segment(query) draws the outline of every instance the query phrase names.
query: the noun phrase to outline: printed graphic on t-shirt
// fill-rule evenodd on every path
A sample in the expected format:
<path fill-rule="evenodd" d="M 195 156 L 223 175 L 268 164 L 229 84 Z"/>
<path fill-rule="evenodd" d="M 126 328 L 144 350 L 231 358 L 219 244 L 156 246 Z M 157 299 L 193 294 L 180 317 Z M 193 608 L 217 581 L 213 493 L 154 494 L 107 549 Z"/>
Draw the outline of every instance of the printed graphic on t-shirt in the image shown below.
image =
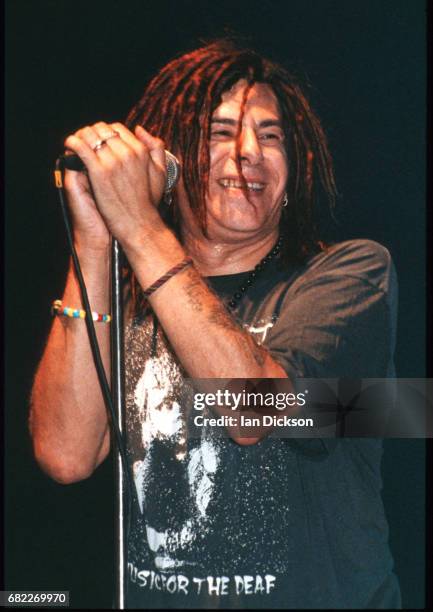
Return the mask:
<path fill-rule="evenodd" d="M 141 425 L 143 455 L 143 459 L 135 461 L 133 467 L 135 484 L 142 514 L 150 496 L 154 496 L 156 492 L 154 485 L 157 472 L 165 480 L 165 492 L 171 492 L 169 485 L 183 489 L 183 499 L 179 499 L 187 513 L 181 508 L 164 508 L 164 503 L 160 504 L 157 524 L 146 523 L 146 533 L 147 543 L 154 556 L 155 567 L 159 570 L 170 570 L 189 565 L 196 565 L 194 551 L 198 538 L 207 532 L 210 520 L 208 509 L 215 485 L 213 478 L 219 463 L 218 448 L 210 437 L 201 439 L 198 445 L 187 452 L 185 416 L 179 403 L 174 397 L 173 374 L 174 364 L 169 364 L 167 352 L 160 357 L 147 360 L 143 374 L 135 389 L 134 400 Z M 178 478 L 170 479 L 170 466 L 174 463 L 177 467 L 176 472 Z M 181 521 L 177 518 L 185 513 L 185 520 Z M 171 505 L 168 497 L 167 504 Z"/>
<path fill-rule="evenodd" d="M 257 472 L 252 465 L 241 469 L 238 482 L 233 482 L 234 462 L 239 460 L 239 446 L 230 440 L 213 436 L 211 429 L 204 427 L 200 438 L 188 439 L 186 424 L 188 409 L 182 401 L 182 373 L 160 337 L 156 354 L 146 359 L 140 371 L 136 370 L 134 383 L 128 396 L 127 428 L 132 447 L 130 451 L 139 510 L 129 546 L 128 565 L 130 580 L 144 590 L 158 590 L 169 594 L 246 595 L 268 595 L 276 588 L 277 574 L 287 571 L 287 559 L 283 547 L 276 546 L 279 529 L 287 523 L 290 508 L 280 504 L 270 493 L 275 488 L 269 479 L 269 486 L 260 485 L 263 507 L 272 509 L 262 519 L 256 516 L 251 501 L 257 502 L 256 480 L 271 469 L 264 463 Z M 263 340 L 273 320 L 259 321 L 254 330 L 259 342 Z M 244 488 L 247 480 L 252 492 L 243 496 L 244 507 L 239 506 L 239 488 Z M 137 333 L 142 335 L 141 348 L 149 339 L 145 326 Z M 261 527 L 256 527 L 257 518 Z"/>
<path fill-rule="evenodd" d="M 277 320 L 277 317 L 273 315 L 272 317 L 263 318 L 259 320 L 253 324 L 244 323 L 243 326 L 253 336 L 257 343 L 261 345 L 265 342 L 270 330 L 275 324 Z"/>

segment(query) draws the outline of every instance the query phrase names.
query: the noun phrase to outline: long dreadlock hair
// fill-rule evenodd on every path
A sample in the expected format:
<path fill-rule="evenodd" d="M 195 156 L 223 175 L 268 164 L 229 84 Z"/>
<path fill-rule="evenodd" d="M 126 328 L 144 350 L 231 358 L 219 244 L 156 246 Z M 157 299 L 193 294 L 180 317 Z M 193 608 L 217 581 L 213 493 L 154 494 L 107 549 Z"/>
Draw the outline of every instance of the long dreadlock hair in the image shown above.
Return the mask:
<path fill-rule="evenodd" d="M 244 97 L 246 102 L 247 90 L 256 83 L 268 84 L 275 94 L 280 108 L 289 170 L 286 190 L 290 204 L 283 209 L 280 224 L 280 234 L 287 237 L 284 248 L 284 260 L 302 262 L 310 255 L 321 250 L 324 245 L 318 220 L 320 193 L 325 195 L 328 210 L 332 212 L 335 202 L 336 191 L 332 159 L 325 134 L 319 121 L 295 78 L 281 66 L 264 58 L 253 50 L 239 47 L 232 40 L 222 39 L 180 56 L 167 64 L 147 85 L 141 98 L 126 117 L 126 124 L 130 129 L 139 123 L 154 136 L 163 139 L 166 147 L 182 159 L 182 176 L 191 209 L 205 236 L 206 234 L 206 210 L 205 205 L 210 163 L 209 146 L 212 114 L 222 101 L 222 95 L 241 79 L 248 81 Z M 180 217 L 176 195 L 174 192 L 172 204 L 163 217 L 180 239 Z M 133 298 L 136 305 L 140 290 L 132 273 L 131 282 Z M 241 182 L 246 189 L 246 184 L 240 171 Z M 237 163 L 240 170 L 239 142 Z M 242 109 L 237 133 L 242 124 Z"/>

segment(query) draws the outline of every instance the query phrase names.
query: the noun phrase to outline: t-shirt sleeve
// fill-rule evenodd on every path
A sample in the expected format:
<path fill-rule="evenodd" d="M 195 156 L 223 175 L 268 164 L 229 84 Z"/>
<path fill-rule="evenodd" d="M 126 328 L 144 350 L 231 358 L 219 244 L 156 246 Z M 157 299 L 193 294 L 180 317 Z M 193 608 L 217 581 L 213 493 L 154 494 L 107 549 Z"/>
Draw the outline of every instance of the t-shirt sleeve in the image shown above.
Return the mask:
<path fill-rule="evenodd" d="M 290 378 L 314 377 L 327 378 L 378 378 L 392 375 L 392 362 L 395 339 L 397 292 L 397 283 L 395 271 L 390 255 L 386 248 L 373 241 L 365 240 L 352 240 L 331 247 L 327 253 L 316 256 L 308 267 L 289 287 L 282 301 L 276 322 L 269 335 L 266 345 L 273 358 L 283 367 Z"/>

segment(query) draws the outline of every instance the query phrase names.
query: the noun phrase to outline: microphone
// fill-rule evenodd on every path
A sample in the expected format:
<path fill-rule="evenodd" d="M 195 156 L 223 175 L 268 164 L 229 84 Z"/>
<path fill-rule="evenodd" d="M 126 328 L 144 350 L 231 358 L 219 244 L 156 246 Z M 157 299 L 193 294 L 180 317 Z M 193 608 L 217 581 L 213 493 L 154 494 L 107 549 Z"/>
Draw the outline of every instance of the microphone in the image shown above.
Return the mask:
<path fill-rule="evenodd" d="M 170 151 L 164 150 L 165 155 L 166 167 L 167 172 L 165 186 L 165 193 L 169 193 L 175 186 L 180 176 L 180 163 L 176 157 Z M 66 169 L 77 171 L 85 171 L 86 168 L 82 160 L 76 154 L 68 152 L 60 156 L 61 161 Z"/>

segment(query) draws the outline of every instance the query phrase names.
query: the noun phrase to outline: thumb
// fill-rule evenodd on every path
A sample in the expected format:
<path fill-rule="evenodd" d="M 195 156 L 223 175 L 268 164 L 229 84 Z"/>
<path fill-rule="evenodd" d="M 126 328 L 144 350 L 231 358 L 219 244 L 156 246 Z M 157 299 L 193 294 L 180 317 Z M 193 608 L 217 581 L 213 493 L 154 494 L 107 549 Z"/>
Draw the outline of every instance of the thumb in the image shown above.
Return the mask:
<path fill-rule="evenodd" d="M 137 138 L 147 147 L 150 156 L 155 165 L 164 171 L 164 174 L 166 171 L 166 160 L 164 146 L 164 142 L 160 139 L 154 137 L 141 126 L 137 125 L 134 130 Z"/>
<path fill-rule="evenodd" d="M 76 196 L 78 196 L 84 193 L 91 194 L 90 184 L 89 182 L 87 173 L 69 170 L 65 170 L 64 183 L 67 191 Z"/>

